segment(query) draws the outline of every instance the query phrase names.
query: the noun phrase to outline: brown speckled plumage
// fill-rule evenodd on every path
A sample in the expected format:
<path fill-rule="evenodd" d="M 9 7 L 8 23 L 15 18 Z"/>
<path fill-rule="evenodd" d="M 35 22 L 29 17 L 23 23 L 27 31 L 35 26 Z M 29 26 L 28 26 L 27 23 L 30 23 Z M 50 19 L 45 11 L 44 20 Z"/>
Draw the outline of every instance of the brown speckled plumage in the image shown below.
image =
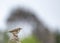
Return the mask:
<path fill-rule="evenodd" d="M 10 43 L 22 43 L 19 41 L 18 34 L 21 29 L 22 28 L 17 28 L 13 30 L 8 31 L 13 34 L 13 37 L 7 42 Z"/>

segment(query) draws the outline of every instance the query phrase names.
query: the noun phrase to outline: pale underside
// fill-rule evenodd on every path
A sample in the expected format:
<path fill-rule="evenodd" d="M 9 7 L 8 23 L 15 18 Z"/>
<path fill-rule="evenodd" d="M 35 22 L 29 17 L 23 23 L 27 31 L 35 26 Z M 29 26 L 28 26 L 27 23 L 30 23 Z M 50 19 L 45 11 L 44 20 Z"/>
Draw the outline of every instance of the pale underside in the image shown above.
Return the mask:
<path fill-rule="evenodd" d="M 22 43 L 19 41 L 13 40 L 9 40 L 8 43 Z"/>

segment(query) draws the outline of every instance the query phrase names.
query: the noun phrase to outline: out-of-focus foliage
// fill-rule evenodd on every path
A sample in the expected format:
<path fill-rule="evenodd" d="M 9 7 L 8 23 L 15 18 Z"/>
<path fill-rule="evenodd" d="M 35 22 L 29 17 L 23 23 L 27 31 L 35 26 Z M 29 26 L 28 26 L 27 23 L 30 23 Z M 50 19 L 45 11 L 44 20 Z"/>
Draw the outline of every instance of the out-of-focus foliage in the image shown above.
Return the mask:
<path fill-rule="evenodd" d="M 7 32 L 4 32 L 4 43 L 8 43 L 8 37 Z"/>
<path fill-rule="evenodd" d="M 27 38 L 26 38 L 21 41 L 23 43 L 39 43 L 41 42 L 37 40 L 39 39 L 35 38 L 37 37 L 31 36 Z"/>
<path fill-rule="evenodd" d="M 0 43 L 3 43 L 3 32 L 0 31 Z"/>
<path fill-rule="evenodd" d="M 56 43 L 60 43 L 60 34 L 57 30 L 56 35 Z"/>

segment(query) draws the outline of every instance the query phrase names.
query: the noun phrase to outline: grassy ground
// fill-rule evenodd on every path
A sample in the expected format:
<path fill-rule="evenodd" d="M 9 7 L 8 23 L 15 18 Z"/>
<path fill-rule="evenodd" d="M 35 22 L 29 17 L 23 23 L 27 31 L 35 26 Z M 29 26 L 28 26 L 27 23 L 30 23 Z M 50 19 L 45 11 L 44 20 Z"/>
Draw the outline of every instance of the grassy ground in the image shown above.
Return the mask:
<path fill-rule="evenodd" d="M 38 41 L 36 37 L 32 35 L 33 36 L 30 36 L 22 40 L 21 39 L 21 43 L 41 43 L 41 41 Z M 5 33 L 4 36 L 4 43 L 8 43 L 8 37 Z"/>
<path fill-rule="evenodd" d="M 40 43 L 40 41 L 38 41 L 36 37 L 32 36 L 29 37 L 22 40 L 22 43 Z"/>

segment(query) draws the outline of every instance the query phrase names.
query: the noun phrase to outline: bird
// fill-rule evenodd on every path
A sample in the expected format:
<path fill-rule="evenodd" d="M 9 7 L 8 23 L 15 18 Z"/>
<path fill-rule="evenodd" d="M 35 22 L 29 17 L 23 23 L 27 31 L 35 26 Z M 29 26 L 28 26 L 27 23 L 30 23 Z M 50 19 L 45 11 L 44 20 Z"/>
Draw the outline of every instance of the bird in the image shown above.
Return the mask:
<path fill-rule="evenodd" d="M 12 30 L 9 30 L 9 32 L 13 34 L 12 39 L 11 37 L 9 41 L 7 42 L 9 43 L 22 43 L 19 41 L 18 34 L 20 32 L 21 28 L 16 28 Z"/>

